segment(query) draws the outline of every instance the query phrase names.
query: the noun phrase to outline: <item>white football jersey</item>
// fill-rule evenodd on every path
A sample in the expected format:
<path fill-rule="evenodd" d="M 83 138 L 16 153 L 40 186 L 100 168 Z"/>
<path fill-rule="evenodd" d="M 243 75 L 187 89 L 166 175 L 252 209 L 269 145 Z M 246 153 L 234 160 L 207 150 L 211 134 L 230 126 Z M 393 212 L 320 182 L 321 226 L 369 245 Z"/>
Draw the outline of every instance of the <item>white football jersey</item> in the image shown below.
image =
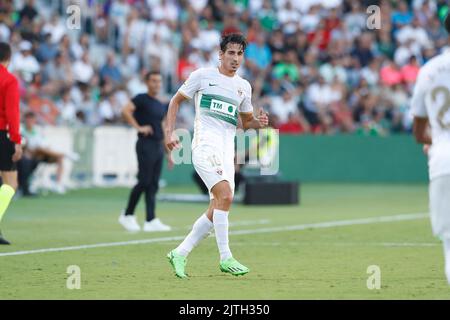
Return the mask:
<path fill-rule="evenodd" d="M 429 151 L 429 158 L 428 162 L 430 180 L 440 176 L 450 174 L 450 50 L 445 52 L 433 58 L 421 68 L 416 82 L 412 99 L 412 112 L 414 116 L 428 118 L 431 128 L 432 145 Z"/>
<path fill-rule="evenodd" d="M 192 149 L 199 145 L 211 145 L 223 149 L 232 144 L 234 147 L 234 140 L 239 113 L 250 113 L 254 111 L 251 102 L 252 90 L 249 82 L 238 75 L 231 77 L 221 74 L 218 68 L 201 68 L 191 73 L 188 78 L 178 91 L 184 96 L 188 98 L 194 98 L 195 110 L 194 136 L 192 143 Z"/>

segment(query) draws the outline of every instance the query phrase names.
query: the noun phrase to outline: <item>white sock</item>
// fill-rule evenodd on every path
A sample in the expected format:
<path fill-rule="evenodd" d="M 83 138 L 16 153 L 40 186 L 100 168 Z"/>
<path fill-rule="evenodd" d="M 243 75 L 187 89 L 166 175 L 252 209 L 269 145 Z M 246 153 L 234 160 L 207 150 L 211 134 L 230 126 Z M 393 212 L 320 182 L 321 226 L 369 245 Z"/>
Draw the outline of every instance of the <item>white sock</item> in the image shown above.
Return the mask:
<path fill-rule="evenodd" d="M 220 260 L 222 261 L 232 257 L 232 255 L 229 247 L 228 230 L 229 225 L 228 220 L 228 212 L 216 209 L 214 209 L 213 214 L 213 221 L 215 232 L 216 240 L 218 247 L 220 255 Z"/>
<path fill-rule="evenodd" d="M 200 241 L 206 237 L 213 227 L 213 223 L 209 220 L 206 214 L 202 214 L 195 222 L 191 231 L 186 237 L 183 241 L 175 250 L 177 253 L 186 257 Z"/>
<path fill-rule="evenodd" d="M 443 240 L 444 248 L 445 266 L 445 271 L 448 283 L 450 284 L 450 238 L 444 238 Z"/>

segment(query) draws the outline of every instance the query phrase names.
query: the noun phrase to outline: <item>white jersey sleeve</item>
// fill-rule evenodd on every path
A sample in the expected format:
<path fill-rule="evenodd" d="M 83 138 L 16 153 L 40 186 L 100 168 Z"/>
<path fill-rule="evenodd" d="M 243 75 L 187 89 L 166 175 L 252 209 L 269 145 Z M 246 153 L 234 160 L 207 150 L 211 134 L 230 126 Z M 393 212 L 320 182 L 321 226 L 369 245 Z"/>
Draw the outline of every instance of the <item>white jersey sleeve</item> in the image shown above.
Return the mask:
<path fill-rule="evenodd" d="M 202 69 L 198 69 L 190 74 L 188 78 L 178 90 L 181 94 L 187 98 L 192 99 L 196 92 L 200 90 L 201 86 L 202 73 Z"/>
<path fill-rule="evenodd" d="M 244 93 L 244 98 L 239 107 L 239 112 L 244 113 L 253 113 L 253 107 L 251 102 L 252 94 L 252 89 L 250 84 L 246 81 L 245 80 L 245 85 L 243 95 Z"/>
<path fill-rule="evenodd" d="M 425 69 L 421 69 L 417 78 L 411 102 L 411 109 L 413 116 L 424 118 L 428 117 L 425 101 L 426 91 L 427 84 L 426 79 Z"/>

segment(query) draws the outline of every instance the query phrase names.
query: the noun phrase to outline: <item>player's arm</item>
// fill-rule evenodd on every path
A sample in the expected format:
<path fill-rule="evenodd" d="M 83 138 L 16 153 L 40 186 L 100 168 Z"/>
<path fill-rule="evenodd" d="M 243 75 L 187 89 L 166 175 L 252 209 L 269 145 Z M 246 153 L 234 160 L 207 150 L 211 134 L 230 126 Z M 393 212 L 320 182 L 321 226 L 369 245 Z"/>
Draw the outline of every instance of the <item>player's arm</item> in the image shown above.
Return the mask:
<path fill-rule="evenodd" d="M 184 101 L 188 99 L 188 98 L 178 91 L 172 98 L 170 101 L 166 118 L 165 129 L 164 128 L 165 134 L 165 144 L 166 148 L 170 151 L 175 148 L 179 148 L 179 143 L 178 137 L 174 136 L 173 133 L 175 129 L 176 119 L 180 104 Z"/>
<path fill-rule="evenodd" d="M 267 127 L 269 122 L 268 118 L 268 114 L 261 108 L 259 110 L 258 116 L 255 118 L 252 112 L 241 112 L 240 115 L 242 121 L 242 125 L 244 129 L 244 130 L 251 129 L 258 129 Z"/>
<path fill-rule="evenodd" d="M 419 143 L 427 145 L 431 145 L 432 143 L 432 139 L 429 133 L 428 118 L 415 116 L 414 118 L 413 127 L 413 131 L 416 141 Z"/>
<path fill-rule="evenodd" d="M 21 158 L 23 153 L 21 145 L 20 124 L 20 98 L 18 82 L 16 79 L 12 79 L 6 88 L 6 92 L 8 93 L 5 97 L 6 114 L 6 118 L 8 126 L 9 139 L 15 144 L 15 152 L 12 157 L 13 162 L 17 162 Z"/>
<path fill-rule="evenodd" d="M 174 164 L 174 163 L 171 156 L 170 150 L 166 144 L 167 143 L 163 143 L 165 151 L 166 156 L 168 161 L 168 167 L 170 171 L 173 168 Z M 163 141 L 166 141 L 167 120 L 167 118 L 165 116 L 162 122 L 163 136 Z"/>
<path fill-rule="evenodd" d="M 268 118 L 268 114 L 261 108 L 259 109 L 257 117 L 254 116 L 253 111 L 253 107 L 251 99 L 252 99 L 252 89 L 250 84 L 246 81 L 243 88 L 244 98 L 239 108 L 239 113 L 242 121 L 242 125 L 244 130 L 251 129 L 258 129 L 267 127 L 269 122 Z"/>
<path fill-rule="evenodd" d="M 419 143 L 427 145 L 431 145 L 432 141 L 431 137 L 428 130 L 429 126 L 428 114 L 425 102 L 425 97 L 427 90 L 429 90 L 428 86 L 427 75 L 426 70 L 421 69 L 418 75 L 414 88 L 413 95 L 411 101 L 411 105 L 412 113 L 414 117 L 413 126 L 413 131 L 416 141 Z"/>
<path fill-rule="evenodd" d="M 198 69 L 190 74 L 188 78 L 178 90 L 176 94 L 172 98 L 170 101 L 166 118 L 165 140 L 165 144 L 167 148 L 171 151 L 175 148 L 180 148 L 180 143 L 178 138 L 174 133 L 176 121 L 176 117 L 181 103 L 186 100 L 193 98 L 196 92 L 200 89 L 202 76 L 202 69 Z"/>
<path fill-rule="evenodd" d="M 136 109 L 136 107 L 132 101 L 129 101 L 125 106 L 122 111 L 122 114 L 127 123 L 129 124 L 136 129 L 140 133 L 146 136 L 149 135 L 153 134 L 153 128 L 149 125 L 144 126 L 140 126 L 133 115 L 133 114 Z"/>

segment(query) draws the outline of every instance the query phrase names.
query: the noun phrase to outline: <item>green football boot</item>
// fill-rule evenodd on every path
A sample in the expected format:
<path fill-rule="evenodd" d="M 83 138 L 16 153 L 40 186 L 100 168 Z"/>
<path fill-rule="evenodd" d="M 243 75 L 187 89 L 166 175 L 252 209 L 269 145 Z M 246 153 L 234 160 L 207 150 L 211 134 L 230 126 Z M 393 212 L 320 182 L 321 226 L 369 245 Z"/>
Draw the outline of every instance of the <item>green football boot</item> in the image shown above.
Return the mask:
<path fill-rule="evenodd" d="M 180 278 L 185 278 L 189 277 L 185 274 L 185 269 L 187 261 L 186 257 L 183 256 L 179 254 L 174 250 L 173 250 L 167 254 L 167 257 L 175 272 L 175 275 Z"/>
<path fill-rule="evenodd" d="M 241 264 L 235 259 L 232 257 L 227 259 L 220 262 L 220 270 L 223 272 L 229 273 L 236 276 L 243 275 L 249 272 L 250 270 L 249 268 Z"/>

